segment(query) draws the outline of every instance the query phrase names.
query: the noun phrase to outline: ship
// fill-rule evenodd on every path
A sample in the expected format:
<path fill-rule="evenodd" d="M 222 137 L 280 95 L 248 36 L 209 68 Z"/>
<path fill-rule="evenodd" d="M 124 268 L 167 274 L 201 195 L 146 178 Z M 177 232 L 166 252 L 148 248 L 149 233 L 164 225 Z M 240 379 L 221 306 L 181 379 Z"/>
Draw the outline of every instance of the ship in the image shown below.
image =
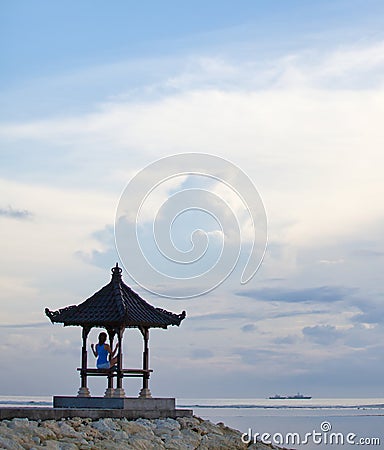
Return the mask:
<path fill-rule="evenodd" d="M 288 396 L 287 399 L 310 399 L 313 397 L 309 396 L 304 396 L 304 395 L 300 393 L 296 393 L 298 394 L 292 396 Z"/>
<path fill-rule="evenodd" d="M 282 396 L 277 394 L 273 396 L 269 397 L 269 399 L 301 399 L 309 399 L 313 398 L 310 396 L 306 396 L 298 392 L 296 395 L 288 396 Z"/>

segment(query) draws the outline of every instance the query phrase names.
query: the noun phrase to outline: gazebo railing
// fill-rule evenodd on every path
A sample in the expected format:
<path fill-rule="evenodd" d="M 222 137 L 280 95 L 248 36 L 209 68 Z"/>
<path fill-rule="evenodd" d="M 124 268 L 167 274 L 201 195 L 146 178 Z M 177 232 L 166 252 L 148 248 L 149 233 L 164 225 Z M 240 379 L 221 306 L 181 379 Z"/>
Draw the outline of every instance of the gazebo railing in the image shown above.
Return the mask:
<path fill-rule="evenodd" d="M 119 379 L 126 377 L 141 377 L 143 380 L 143 387 L 142 392 L 146 392 L 145 389 L 149 390 L 148 389 L 148 382 L 150 375 L 153 371 L 152 369 L 135 369 L 129 368 L 120 370 L 114 367 L 108 369 L 84 368 L 76 368 L 80 373 L 81 378 L 86 380 L 87 376 L 106 376 L 108 379 L 108 387 L 105 394 L 106 397 L 114 397 L 113 378 L 115 377 Z M 119 393 L 119 397 L 122 395 Z"/>

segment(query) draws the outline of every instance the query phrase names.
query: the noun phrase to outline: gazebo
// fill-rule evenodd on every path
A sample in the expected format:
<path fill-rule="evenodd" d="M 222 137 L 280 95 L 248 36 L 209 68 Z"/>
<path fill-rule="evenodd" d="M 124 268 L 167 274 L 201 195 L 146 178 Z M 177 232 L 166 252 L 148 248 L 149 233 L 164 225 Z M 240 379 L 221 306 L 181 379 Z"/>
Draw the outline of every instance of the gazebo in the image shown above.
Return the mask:
<path fill-rule="evenodd" d="M 74 305 L 62 308 L 56 311 L 51 311 L 46 307 L 45 313 L 53 323 L 62 323 L 66 326 L 82 326 L 82 352 L 80 373 L 81 379 L 81 386 L 78 392 L 78 397 L 90 397 L 87 381 L 87 376 L 106 376 L 108 380 L 108 386 L 104 396 L 118 398 L 125 397 L 122 381 L 124 377 L 142 377 L 143 382 L 139 397 L 144 398 L 151 398 L 151 393 L 149 387 L 149 376 L 152 371 L 149 367 L 149 328 L 166 328 L 170 325 L 179 325 L 186 316 L 185 310 L 179 315 L 153 306 L 148 303 L 123 282 L 121 274 L 122 270 L 116 262 L 116 266 L 112 268 L 112 277 L 109 283 L 79 305 Z M 87 367 L 87 340 L 90 330 L 95 327 L 106 329 L 110 342 L 111 349 L 113 346 L 113 341 L 116 335 L 118 343 L 117 366 L 110 369 L 96 369 Z M 123 335 L 126 328 L 138 328 L 143 336 L 144 344 L 142 369 L 124 369 L 122 345 Z M 114 390 L 113 382 L 114 376 L 118 379 Z"/>

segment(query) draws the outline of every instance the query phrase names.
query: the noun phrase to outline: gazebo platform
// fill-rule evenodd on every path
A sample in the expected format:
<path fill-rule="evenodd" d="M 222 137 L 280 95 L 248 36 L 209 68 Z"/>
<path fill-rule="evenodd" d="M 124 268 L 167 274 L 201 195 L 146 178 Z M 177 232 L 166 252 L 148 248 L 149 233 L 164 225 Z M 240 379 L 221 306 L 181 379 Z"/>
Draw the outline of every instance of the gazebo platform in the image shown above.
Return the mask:
<path fill-rule="evenodd" d="M 175 398 L 146 398 L 128 397 L 118 398 L 96 397 L 60 396 L 53 396 L 53 408 L 87 408 L 96 409 L 100 408 L 105 409 L 119 409 L 143 411 L 175 411 Z"/>

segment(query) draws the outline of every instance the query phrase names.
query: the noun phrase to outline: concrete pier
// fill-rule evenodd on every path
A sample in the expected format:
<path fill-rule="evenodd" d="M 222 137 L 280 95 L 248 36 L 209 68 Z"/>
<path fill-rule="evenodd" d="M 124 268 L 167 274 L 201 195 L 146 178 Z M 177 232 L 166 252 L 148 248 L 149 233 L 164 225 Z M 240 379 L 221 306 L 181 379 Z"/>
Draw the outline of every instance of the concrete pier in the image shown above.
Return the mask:
<path fill-rule="evenodd" d="M 76 417 L 85 418 L 90 418 L 93 420 L 97 420 L 101 418 L 125 418 L 131 420 L 142 418 L 152 419 L 163 418 L 191 417 L 193 414 L 193 410 L 179 409 L 172 411 L 160 410 L 154 411 L 115 409 L 104 409 L 56 408 L 42 408 L 28 407 L 26 408 L 0 408 L 0 420 L 8 419 L 9 420 L 16 418 L 27 418 L 30 420 L 57 420 Z"/>
<path fill-rule="evenodd" d="M 20 408 L 13 407 L 0 409 L 0 420 L 18 418 L 27 418 L 31 420 L 46 420 L 50 419 L 59 420 L 63 418 L 72 418 L 76 417 L 89 418 L 96 420 L 102 418 L 125 418 L 130 419 L 145 418 L 149 419 L 164 418 L 190 417 L 194 414 L 192 410 L 184 409 L 176 409 L 174 398 L 117 398 L 95 397 L 77 397 L 55 396 L 53 399 L 53 408 L 28 407 Z"/>

